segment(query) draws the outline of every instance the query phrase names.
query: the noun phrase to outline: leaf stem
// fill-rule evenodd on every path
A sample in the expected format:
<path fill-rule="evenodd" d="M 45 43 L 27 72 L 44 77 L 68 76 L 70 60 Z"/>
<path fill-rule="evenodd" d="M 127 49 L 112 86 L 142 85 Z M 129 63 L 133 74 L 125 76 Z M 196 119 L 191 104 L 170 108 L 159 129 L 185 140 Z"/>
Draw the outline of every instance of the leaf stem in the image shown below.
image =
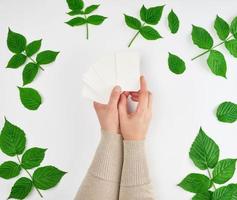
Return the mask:
<path fill-rule="evenodd" d="M 137 37 L 140 32 L 140 28 L 137 33 L 135 35 L 131 40 L 128 46 L 128 48 L 129 48 Z M 142 28 L 145 24 L 145 23 L 140 27 Z"/>
<path fill-rule="evenodd" d="M 209 168 L 207 169 L 210 180 L 212 180 L 212 176 Z M 217 189 L 214 183 L 212 181 L 212 185 L 215 191 Z"/>
<path fill-rule="evenodd" d="M 30 177 L 33 184 L 33 185 L 40 196 L 42 199 L 43 197 L 43 196 L 39 189 L 36 187 L 35 186 L 33 182 L 33 178 L 29 171 L 28 170 L 23 168 L 25 171 L 29 176 Z M 21 166 L 21 162 L 20 159 L 18 155 L 16 155 L 18 161 Z"/>
<path fill-rule="evenodd" d="M 25 53 L 24 55 L 28 58 L 35 64 L 37 64 L 41 70 L 44 71 L 44 70 L 40 65 L 39 66 L 36 61 L 29 56 L 28 57 Z"/>
<path fill-rule="evenodd" d="M 86 38 L 88 41 L 89 37 L 89 26 L 87 22 L 86 23 Z M 87 21 L 87 18 L 86 13 L 84 16 L 86 21 Z"/>
<path fill-rule="evenodd" d="M 223 44 L 227 41 L 233 37 L 233 35 L 230 36 L 225 40 L 214 46 L 210 49 L 207 50 L 196 56 L 191 59 L 192 61 L 204 55 L 217 47 Z"/>

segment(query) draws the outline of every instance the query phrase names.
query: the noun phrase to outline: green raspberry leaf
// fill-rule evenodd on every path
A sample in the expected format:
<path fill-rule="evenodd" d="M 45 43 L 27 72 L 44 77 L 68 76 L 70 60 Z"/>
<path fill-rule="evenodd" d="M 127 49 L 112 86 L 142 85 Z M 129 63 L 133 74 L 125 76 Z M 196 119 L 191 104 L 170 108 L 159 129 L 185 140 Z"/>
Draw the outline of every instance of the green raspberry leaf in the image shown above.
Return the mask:
<path fill-rule="evenodd" d="M 212 72 L 214 74 L 218 76 L 220 76 L 226 78 L 226 74 L 227 70 L 226 62 L 223 54 L 220 52 L 216 50 L 211 50 L 209 56 L 207 60 L 208 65 Z"/>
<path fill-rule="evenodd" d="M 182 182 L 177 185 L 179 186 L 185 190 L 194 193 L 202 193 L 207 192 L 211 185 L 211 183 L 210 179 L 206 176 L 205 175 L 192 173 L 193 174 L 190 174 L 181 181 Z"/>
<path fill-rule="evenodd" d="M 79 15 L 83 15 L 84 13 L 84 11 L 80 10 L 73 10 L 67 13 L 67 14 L 71 16 Z"/>
<path fill-rule="evenodd" d="M 176 33 L 178 32 L 179 26 L 180 23 L 178 18 L 176 14 L 175 14 L 173 10 L 171 10 L 168 16 L 168 25 L 170 29 L 171 33 L 175 34 Z"/>
<path fill-rule="evenodd" d="M 33 182 L 36 188 L 37 187 L 39 189 L 46 190 L 56 186 L 60 181 L 62 177 L 67 173 L 60 170 L 53 166 L 44 166 L 46 167 L 41 167 L 35 170 L 35 171 L 33 174 Z"/>
<path fill-rule="evenodd" d="M 49 50 L 45 50 L 47 51 L 43 51 L 38 54 L 37 55 L 36 59 L 37 63 L 41 65 L 42 64 L 47 64 L 51 63 L 55 61 L 57 56 L 60 53 L 58 52 L 53 51 Z"/>
<path fill-rule="evenodd" d="M 223 184 L 230 180 L 233 176 L 235 172 L 236 166 L 236 159 L 225 159 L 220 161 L 219 161 L 215 167 L 213 171 L 213 176 L 212 181 L 218 184 Z"/>
<path fill-rule="evenodd" d="M 140 29 L 140 33 L 145 39 L 150 40 L 156 40 L 160 38 L 162 38 L 162 37 L 155 29 L 150 26 L 144 26 Z"/>
<path fill-rule="evenodd" d="M 38 52 L 41 46 L 42 39 L 34 41 L 27 45 L 25 51 L 26 51 L 26 55 L 30 57 L 31 56 Z"/>
<path fill-rule="evenodd" d="M 0 148 L 2 151 L 4 153 L 9 156 L 14 156 L 22 154 L 25 148 L 26 142 L 25 132 L 18 127 L 12 124 L 5 118 L 5 123 L 3 128 L 1 132 L 0 139 Z"/>
<path fill-rule="evenodd" d="M 185 63 L 181 58 L 176 55 L 169 53 L 168 62 L 169 68 L 173 73 L 178 74 L 182 74 L 185 70 L 186 68 Z"/>
<path fill-rule="evenodd" d="M 96 8 L 97 10 L 100 5 L 92 5 L 90 6 L 89 6 L 85 9 L 84 14 L 89 14 L 96 10 Z"/>
<path fill-rule="evenodd" d="M 199 48 L 206 49 L 211 49 L 213 46 L 213 40 L 211 36 L 206 30 L 201 27 L 200 27 L 193 25 L 192 30 L 192 37 L 193 43 L 199 47 Z"/>
<path fill-rule="evenodd" d="M 219 121 L 228 123 L 232 123 L 236 121 L 237 119 L 237 104 L 230 102 L 224 102 L 222 103 L 218 106 L 218 107 L 216 115 Z"/>
<path fill-rule="evenodd" d="M 15 177 L 19 175 L 21 170 L 21 169 L 20 165 L 12 161 L 8 161 L 3 163 L 0 165 L 0 177 L 1 177 L 5 179 L 10 179 Z"/>
<path fill-rule="evenodd" d="M 43 160 L 45 156 L 45 153 L 47 149 L 45 149 L 34 147 L 35 148 L 28 149 L 23 155 L 21 161 L 21 166 L 25 169 L 31 169 L 39 166 Z"/>
<path fill-rule="evenodd" d="M 15 69 L 18 68 L 24 64 L 27 58 L 26 56 L 20 53 L 21 54 L 16 54 L 12 56 L 12 57 L 9 61 L 7 65 L 7 68 L 11 68 Z"/>
<path fill-rule="evenodd" d="M 204 193 L 199 193 L 195 195 L 192 199 L 193 200 L 212 200 L 212 193 L 213 192 L 209 191 Z"/>
<path fill-rule="evenodd" d="M 99 25 L 103 23 L 105 19 L 106 19 L 108 18 L 100 15 L 92 15 L 87 18 L 87 22 L 90 24 L 97 25 Z"/>
<path fill-rule="evenodd" d="M 33 185 L 32 181 L 29 179 L 25 177 L 21 177 L 23 178 L 18 179 L 13 186 L 11 190 L 10 197 L 9 195 L 8 199 L 14 198 L 15 199 L 24 199 L 28 196 L 32 189 Z"/>
<path fill-rule="evenodd" d="M 22 73 L 23 79 L 23 84 L 24 86 L 32 82 L 35 78 L 38 72 L 39 66 L 40 65 L 30 62 L 32 63 L 28 63 L 25 67 L 23 71 L 23 75 Z"/>
<path fill-rule="evenodd" d="M 67 0 L 68 7 L 72 10 L 79 10 L 83 9 L 84 5 L 84 2 L 81 0 Z"/>
<path fill-rule="evenodd" d="M 67 24 L 73 27 L 74 26 L 78 26 L 86 24 L 86 20 L 84 18 L 80 17 L 75 17 L 77 18 L 74 18 L 68 21 L 69 22 L 64 22 Z"/>
<path fill-rule="evenodd" d="M 124 14 L 125 18 L 125 21 L 128 26 L 133 29 L 138 30 L 141 28 L 141 22 L 137 19 L 131 16 L 125 15 Z"/>
<path fill-rule="evenodd" d="M 228 37 L 230 32 L 230 28 L 227 22 L 223 19 L 217 15 L 214 25 L 215 31 L 216 29 L 217 34 L 221 40 L 225 40 Z"/>
<path fill-rule="evenodd" d="M 159 20 L 160 21 L 163 11 L 164 5 L 160 6 L 152 7 L 147 9 L 144 5 L 143 5 L 140 11 L 140 16 L 142 20 L 148 24 L 154 25 L 158 24 Z"/>
<path fill-rule="evenodd" d="M 37 110 L 41 104 L 42 102 L 40 94 L 35 89 L 31 88 L 26 88 L 18 87 L 20 93 L 20 97 L 21 101 L 25 108 L 29 109 L 30 110 Z"/>
<path fill-rule="evenodd" d="M 231 23 L 230 30 L 232 34 L 233 34 L 236 39 L 237 39 L 237 17 L 235 17 L 232 21 Z"/>
<path fill-rule="evenodd" d="M 218 146 L 211 138 L 207 136 L 205 132 L 200 127 L 199 133 L 192 145 L 189 154 L 190 158 L 199 169 L 204 170 L 210 168 L 212 168 L 211 169 L 215 167 L 219 159 L 219 155 L 220 151 Z"/>
<path fill-rule="evenodd" d="M 237 200 L 237 185 L 235 184 L 229 184 L 231 185 L 220 187 L 222 188 L 219 188 L 213 193 L 212 200 Z"/>
<path fill-rule="evenodd" d="M 237 39 L 231 39 L 233 40 L 229 40 L 225 42 L 225 46 L 230 53 L 232 55 L 237 58 Z"/>
<path fill-rule="evenodd" d="M 26 44 L 26 38 L 22 35 L 18 33 L 13 32 L 9 27 L 7 41 L 7 45 L 10 51 L 14 53 L 18 54 L 25 50 Z"/>

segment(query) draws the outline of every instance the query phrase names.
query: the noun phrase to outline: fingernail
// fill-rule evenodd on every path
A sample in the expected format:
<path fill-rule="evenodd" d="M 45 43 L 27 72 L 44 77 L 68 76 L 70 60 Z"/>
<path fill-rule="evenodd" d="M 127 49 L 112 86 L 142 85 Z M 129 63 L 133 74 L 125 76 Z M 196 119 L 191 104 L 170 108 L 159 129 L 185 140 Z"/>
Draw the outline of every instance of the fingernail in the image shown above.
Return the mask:
<path fill-rule="evenodd" d="M 121 87 L 119 86 L 115 86 L 114 89 L 114 91 L 119 92 L 121 91 Z"/>

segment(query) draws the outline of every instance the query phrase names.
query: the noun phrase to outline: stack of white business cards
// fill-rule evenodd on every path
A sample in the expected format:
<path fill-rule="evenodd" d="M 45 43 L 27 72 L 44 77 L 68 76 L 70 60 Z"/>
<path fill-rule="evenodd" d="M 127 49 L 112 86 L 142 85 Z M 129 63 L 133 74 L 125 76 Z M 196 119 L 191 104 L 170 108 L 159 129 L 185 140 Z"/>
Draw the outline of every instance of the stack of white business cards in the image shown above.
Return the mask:
<path fill-rule="evenodd" d="M 93 65 L 89 69 L 83 76 L 83 83 L 84 83 L 82 91 L 83 96 L 92 100 L 103 104 L 107 104 L 109 100 L 111 92 L 114 86 L 119 85 L 123 91 L 135 91 L 139 90 L 140 65 L 140 58 L 137 52 L 126 51 L 122 52 L 115 53 L 111 55 L 106 56 L 101 59 Z"/>

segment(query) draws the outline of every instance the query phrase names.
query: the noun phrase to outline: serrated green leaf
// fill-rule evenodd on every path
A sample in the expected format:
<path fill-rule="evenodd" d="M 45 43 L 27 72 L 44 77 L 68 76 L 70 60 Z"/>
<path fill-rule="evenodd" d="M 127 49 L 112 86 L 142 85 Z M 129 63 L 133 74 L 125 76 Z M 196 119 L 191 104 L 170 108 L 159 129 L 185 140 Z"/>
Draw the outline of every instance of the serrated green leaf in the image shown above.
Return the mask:
<path fill-rule="evenodd" d="M 67 24 L 73 27 L 74 26 L 78 26 L 86 24 L 86 19 L 85 19 L 81 17 L 77 17 L 72 19 L 67 22 L 64 22 Z"/>
<path fill-rule="evenodd" d="M 180 23 L 178 18 L 176 14 L 175 14 L 173 10 L 171 10 L 168 16 L 168 25 L 170 29 L 171 33 L 175 34 L 176 33 L 178 32 L 179 26 Z"/>
<path fill-rule="evenodd" d="M 23 130 L 22 130 L 18 127 L 12 124 L 6 119 L 5 118 L 5 123 L 3 128 L 1 132 L 0 139 L 0 148 L 2 151 L 4 153 L 9 156 L 14 156 L 22 154 L 25 148 L 26 142 L 25 134 Z"/>
<path fill-rule="evenodd" d="M 29 109 L 30 110 L 37 110 L 41 104 L 42 102 L 40 94 L 35 89 L 31 88 L 26 88 L 18 87 L 20 93 L 20 97 L 21 101 L 25 108 Z"/>
<path fill-rule="evenodd" d="M 71 16 L 79 15 L 83 15 L 84 13 L 84 11 L 82 10 L 73 10 L 67 13 L 67 14 Z"/>
<path fill-rule="evenodd" d="M 25 51 L 26 51 L 26 55 L 30 57 L 39 51 L 39 50 L 41 46 L 42 39 L 38 40 L 36 40 L 32 42 L 27 45 Z"/>
<path fill-rule="evenodd" d="M 213 192 L 209 191 L 204 193 L 199 193 L 195 195 L 192 199 L 193 200 L 212 200 L 212 193 Z"/>
<path fill-rule="evenodd" d="M 230 53 L 232 55 L 237 58 L 237 39 L 231 39 L 233 40 L 229 40 L 225 42 L 225 46 Z"/>
<path fill-rule="evenodd" d="M 9 27 L 7 41 L 7 45 L 10 51 L 14 53 L 18 54 L 25 50 L 26 44 L 26 38 L 22 35 L 18 33 L 11 31 L 11 30 Z"/>
<path fill-rule="evenodd" d="M 211 49 L 213 46 L 213 40 L 211 36 L 206 30 L 201 27 L 200 27 L 193 25 L 192 28 L 192 37 L 193 43 L 199 47 L 199 48 L 206 49 Z"/>
<path fill-rule="evenodd" d="M 220 52 L 216 50 L 211 50 L 209 56 L 207 60 L 207 63 L 213 74 L 226 78 L 226 74 L 227 70 L 226 62 L 223 54 Z"/>
<path fill-rule="evenodd" d="M 215 167 L 219 159 L 219 153 L 220 151 L 218 146 L 211 138 L 207 136 L 205 132 L 200 128 L 198 136 L 195 139 L 190 150 L 189 155 L 191 159 L 194 163 L 199 169 L 204 170 L 208 168 L 212 168 L 211 169 Z"/>
<path fill-rule="evenodd" d="M 225 159 L 220 161 L 219 161 L 215 167 L 213 171 L 213 176 L 212 181 L 218 184 L 223 184 L 230 180 L 233 176 L 235 172 L 236 163 L 236 159 Z"/>
<path fill-rule="evenodd" d="M 33 185 L 31 180 L 25 177 L 21 177 L 23 178 L 18 179 L 13 186 L 11 190 L 10 197 L 9 195 L 8 199 L 14 198 L 15 199 L 24 199 L 28 196 L 32 189 Z"/>
<path fill-rule="evenodd" d="M 153 28 L 149 26 L 144 26 L 140 29 L 140 33 L 145 39 L 150 40 L 156 40 L 160 38 L 162 38 L 162 36 L 157 32 L 159 31 L 157 31 Z"/>
<path fill-rule="evenodd" d="M 237 17 L 235 17 L 232 21 L 230 26 L 230 30 L 232 34 L 233 34 L 236 39 L 237 39 Z"/>
<path fill-rule="evenodd" d="M 23 155 L 21 161 L 21 166 L 25 169 L 31 169 L 39 166 L 43 160 L 45 156 L 45 151 L 48 149 L 44 149 L 35 147 L 34 148 L 28 149 Z"/>
<path fill-rule="evenodd" d="M 168 62 L 169 68 L 173 73 L 178 74 L 182 74 L 185 70 L 186 68 L 185 63 L 181 58 L 176 55 L 169 53 Z"/>
<path fill-rule="evenodd" d="M 219 121 L 223 122 L 232 123 L 236 121 L 237 119 L 237 104 L 230 102 L 224 102 L 220 104 L 217 110 L 217 111 L 216 115 Z"/>
<path fill-rule="evenodd" d="M 213 193 L 212 200 L 237 200 L 237 188 L 235 184 L 229 184 L 231 185 L 220 187 L 222 188 L 219 188 Z"/>
<path fill-rule="evenodd" d="M 35 171 L 33 174 L 33 182 L 35 186 L 36 187 L 43 190 L 46 190 L 56 186 L 64 175 L 67 173 L 60 170 L 53 166 L 44 166 L 46 167 L 41 167 L 35 170 Z"/>
<path fill-rule="evenodd" d="M 215 20 L 214 27 L 217 33 L 217 34 L 221 40 L 225 40 L 228 36 L 230 32 L 230 28 L 227 22 L 223 19 L 217 15 L 216 19 Z"/>
<path fill-rule="evenodd" d="M 92 5 L 90 6 L 89 6 L 85 9 L 84 14 L 89 14 L 96 10 L 100 5 Z"/>
<path fill-rule="evenodd" d="M 32 63 L 28 63 L 25 67 L 23 71 L 23 75 L 22 73 L 23 79 L 23 84 L 24 86 L 32 82 L 35 78 L 38 72 L 39 67 L 40 66 L 36 64 L 31 62 Z"/>
<path fill-rule="evenodd" d="M 36 59 L 37 63 L 41 65 L 43 64 L 47 64 L 51 63 L 55 61 L 57 56 L 60 53 L 58 52 L 53 51 L 49 50 L 45 50 L 47 51 L 43 51 L 38 54 L 37 55 Z"/>
<path fill-rule="evenodd" d="M 0 165 L 0 177 L 6 179 L 10 179 L 15 177 L 19 175 L 21 170 L 21 169 L 20 165 L 12 161 L 8 161 L 3 163 Z"/>
<path fill-rule="evenodd" d="M 24 64 L 27 58 L 25 55 L 21 54 L 16 54 L 14 55 L 13 55 L 11 59 L 9 61 L 7 65 L 7 68 L 11 68 L 15 69 L 18 68 Z"/>
<path fill-rule="evenodd" d="M 143 6 L 140 11 L 140 15 L 142 20 L 148 24 L 154 25 L 158 24 L 159 20 L 160 21 L 163 11 L 164 5 L 161 6 L 151 7 L 147 9 L 143 4 Z"/>
<path fill-rule="evenodd" d="M 141 28 L 141 22 L 137 19 L 131 16 L 125 15 L 124 14 L 125 18 L 125 21 L 128 26 L 133 29 L 138 30 Z"/>
<path fill-rule="evenodd" d="M 206 176 L 205 175 L 192 173 L 193 174 L 190 174 L 181 181 L 182 182 L 177 185 L 179 186 L 185 190 L 194 193 L 202 193 L 207 192 L 211 185 L 211 183 L 210 179 Z"/>
<path fill-rule="evenodd" d="M 99 15 L 92 15 L 88 17 L 87 20 L 87 21 L 89 24 L 98 25 L 102 24 L 107 17 L 106 17 Z"/>
<path fill-rule="evenodd" d="M 84 2 L 81 0 L 67 0 L 68 7 L 72 10 L 81 10 L 84 6 Z"/>

